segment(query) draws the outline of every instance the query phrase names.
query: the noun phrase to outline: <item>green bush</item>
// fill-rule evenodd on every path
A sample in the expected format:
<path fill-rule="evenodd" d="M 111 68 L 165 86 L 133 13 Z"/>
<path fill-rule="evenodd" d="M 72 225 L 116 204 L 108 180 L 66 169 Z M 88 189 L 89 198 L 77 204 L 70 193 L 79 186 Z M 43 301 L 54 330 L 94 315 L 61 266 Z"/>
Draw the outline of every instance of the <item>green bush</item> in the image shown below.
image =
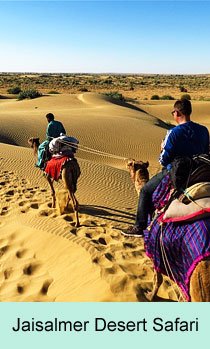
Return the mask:
<path fill-rule="evenodd" d="M 19 94 L 21 92 L 21 88 L 18 86 L 10 88 L 6 91 L 10 94 Z"/>
<path fill-rule="evenodd" d="M 60 94 L 60 92 L 52 90 L 53 91 L 49 91 L 48 94 Z"/>
<path fill-rule="evenodd" d="M 82 87 L 78 90 L 81 92 L 88 92 L 88 89 L 84 87 Z"/>
<path fill-rule="evenodd" d="M 181 99 L 184 99 L 191 100 L 191 96 L 188 94 L 183 94 L 181 97 Z"/>
<path fill-rule="evenodd" d="M 163 95 L 163 96 L 159 98 L 162 100 L 174 100 L 174 97 L 170 95 Z"/>
<path fill-rule="evenodd" d="M 160 99 L 159 95 L 153 95 L 152 97 L 151 95 L 151 100 L 159 100 Z"/>
<path fill-rule="evenodd" d="M 112 84 L 112 79 L 107 79 L 102 82 L 105 84 L 110 84 L 108 85 Z"/>
<path fill-rule="evenodd" d="M 28 99 L 32 99 L 37 98 L 43 95 L 38 91 L 33 89 L 27 89 L 29 90 L 25 90 L 21 92 L 20 93 L 18 96 L 18 100 Z"/>
<path fill-rule="evenodd" d="M 125 102 L 125 98 L 124 97 L 121 93 L 117 92 L 109 92 L 105 93 L 105 95 L 113 99 L 114 99 Z"/>

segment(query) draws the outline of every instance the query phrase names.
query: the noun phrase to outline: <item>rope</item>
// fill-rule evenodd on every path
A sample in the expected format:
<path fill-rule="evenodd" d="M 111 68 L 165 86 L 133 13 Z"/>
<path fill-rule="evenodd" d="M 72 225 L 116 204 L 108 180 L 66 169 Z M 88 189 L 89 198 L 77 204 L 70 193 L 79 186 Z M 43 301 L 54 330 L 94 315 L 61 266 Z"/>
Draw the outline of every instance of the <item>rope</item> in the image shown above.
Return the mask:
<path fill-rule="evenodd" d="M 70 145 L 73 148 L 78 149 L 82 151 L 91 153 L 97 155 L 106 156 L 112 158 L 118 159 L 121 160 L 125 160 L 129 159 L 121 156 L 117 156 L 117 155 L 105 152 L 84 146 L 80 144 L 81 145 L 75 145 L 75 143 L 67 141 L 59 140 L 59 142 L 66 145 Z M 53 140 L 53 137 L 49 137 L 52 138 Z"/>
<path fill-rule="evenodd" d="M 91 148 L 80 144 L 78 145 L 72 142 L 67 141 L 59 140 L 59 142 L 65 144 L 65 145 L 69 145 L 73 148 L 78 149 L 79 147 L 79 150 L 84 152 L 91 153 L 95 155 L 110 157 L 111 158 L 125 161 L 130 159 L 128 157 L 124 157 L 117 155 L 102 151 Z M 157 169 L 157 166 L 154 166 L 150 165 L 150 168 L 154 168 Z M 53 137 L 47 137 L 53 139 L 55 138 Z M 67 135 L 66 137 L 68 137 Z"/>
<path fill-rule="evenodd" d="M 168 277 L 170 277 L 169 275 L 173 276 L 172 277 L 172 279 L 176 284 L 176 280 L 173 273 L 168 260 L 166 252 L 164 247 L 163 240 L 163 224 L 161 224 L 160 244 L 161 250 L 163 261 L 166 271 Z M 178 297 L 173 284 L 172 287 L 178 302 L 182 299 L 182 301 L 186 301 L 185 297 L 183 295 L 180 290 L 180 296 Z M 170 270 L 170 275 L 169 273 Z"/>

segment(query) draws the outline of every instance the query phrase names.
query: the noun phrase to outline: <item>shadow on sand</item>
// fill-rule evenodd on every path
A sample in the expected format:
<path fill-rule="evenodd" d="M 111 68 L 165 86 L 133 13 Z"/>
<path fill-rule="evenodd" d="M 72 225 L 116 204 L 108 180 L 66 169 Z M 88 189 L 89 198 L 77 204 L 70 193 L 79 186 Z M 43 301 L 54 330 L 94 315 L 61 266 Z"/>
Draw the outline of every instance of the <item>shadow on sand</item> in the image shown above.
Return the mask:
<path fill-rule="evenodd" d="M 89 206 L 83 205 L 81 205 L 80 208 L 80 213 L 90 215 L 108 220 L 121 223 L 123 222 L 124 223 L 130 224 L 132 220 L 136 219 L 135 218 L 135 215 L 131 213 L 120 210 L 113 209 L 105 206 L 87 205 Z M 130 208 L 126 209 L 129 210 L 129 209 Z"/>
<path fill-rule="evenodd" d="M 122 106 L 123 107 L 128 108 L 133 110 L 138 111 L 147 115 L 153 116 L 156 120 L 155 125 L 157 126 L 165 129 L 168 130 L 174 127 L 174 125 L 169 124 L 156 117 L 149 113 L 139 107 L 125 101 L 118 99 L 108 97 L 107 100 L 109 100 L 111 103 Z"/>

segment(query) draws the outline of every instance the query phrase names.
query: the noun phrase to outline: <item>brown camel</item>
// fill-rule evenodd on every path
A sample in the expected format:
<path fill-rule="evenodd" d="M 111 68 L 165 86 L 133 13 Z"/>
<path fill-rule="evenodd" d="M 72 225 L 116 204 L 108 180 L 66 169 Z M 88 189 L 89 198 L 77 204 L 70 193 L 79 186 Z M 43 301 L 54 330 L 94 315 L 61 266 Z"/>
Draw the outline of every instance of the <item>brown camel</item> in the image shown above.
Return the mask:
<path fill-rule="evenodd" d="M 210 302 L 210 257 L 207 257 L 198 263 L 193 272 L 190 279 L 190 296 L 192 302 Z M 140 190 L 143 186 L 149 179 L 149 174 L 147 168 L 149 164 L 147 161 L 146 171 L 144 165 L 143 168 L 144 170 L 140 171 L 139 168 L 142 164 L 146 164 L 141 161 L 129 160 L 127 167 L 129 170 L 132 179 L 139 196 Z M 152 291 L 145 294 L 146 298 L 151 301 L 154 299 L 163 280 L 162 274 L 160 272 L 154 271 L 153 287 Z M 143 185 L 135 185 L 140 183 Z"/>
<path fill-rule="evenodd" d="M 139 197 L 140 191 L 144 185 L 148 182 L 149 178 L 149 174 L 148 170 L 149 162 L 137 161 L 136 161 L 133 159 L 129 159 L 126 166 L 129 171 L 132 182 L 133 182 L 138 195 Z"/>
<path fill-rule="evenodd" d="M 79 226 L 78 207 L 79 205 L 75 195 L 76 189 L 77 180 L 80 174 L 80 169 L 76 159 L 74 159 L 70 161 L 67 161 L 64 165 L 62 169 L 62 178 L 64 185 L 65 189 L 67 189 L 68 193 L 68 195 L 67 202 L 65 206 L 67 207 L 70 200 L 72 201 L 72 205 L 75 213 L 76 225 L 76 227 L 80 227 Z M 46 178 L 49 184 L 51 189 L 52 201 L 52 207 L 55 208 L 56 206 L 56 197 L 55 190 L 53 184 L 54 180 L 46 174 Z M 34 152 L 34 155 L 37 156 L 37 153 L 40 142 L 39 143 L 39 138 L 33 138 L 33 137 L 28 140 L 29 145 L 30 145 Z"/>

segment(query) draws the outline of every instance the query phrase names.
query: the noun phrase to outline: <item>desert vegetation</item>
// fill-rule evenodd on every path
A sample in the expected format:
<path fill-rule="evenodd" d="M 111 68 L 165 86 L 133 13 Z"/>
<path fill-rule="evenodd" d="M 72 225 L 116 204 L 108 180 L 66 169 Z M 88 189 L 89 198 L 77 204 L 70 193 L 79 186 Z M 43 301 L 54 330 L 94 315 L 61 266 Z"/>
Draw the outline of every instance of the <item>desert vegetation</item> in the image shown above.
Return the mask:
<path fill-rule="evenodd" d="M 174 100 L 175 98 L 173 96 L 169 95 L 165 95 L 161 96 L 157 95 L 152 95 L 151 100 Z"/>
<path fill-rule="evenodd" d="M 104 95 L 110 98 L 118 101 L 125 102 L 125 98 L 121 93 L 117 92 L 106 92 L 108 93 L 104 93 Z"/>
<path fill-rule="evenodd" d="M 32 99 L 37 98 L 42 96 L 42 93 L 34 89 L 29 89 L 21 91 L 18 95 L 18 100 L 28 99 Z"/>
<path fill-rule="evenodd" d="M 0 94 L 10 93 L 11 94 L 18 94 L 26 90 L 37 90 L 43 93 L 74 93 L 87 92 L 114 93 L 116 92 L 126 97 L 142 99 L 159 99 L 153 96 L 160 96 L 160 99 L 175 99 L 180 98 L 185 93 L 189 94 L 191 99 L 206 100 L 210 99 L 210 75 L 162 75 L 158 74 L 154 75 L 138 74 L 75 74 L 66 73 L 60 74 L 4 73 L 0 73 Z"/>
<path fill-rule="evenodd" d="M 21 92 L 21 88 L 18 86 L 14 86 L 16 87 L 12 87 L 7 90 L 8 94 L 15 94 L 15 95 L 20 93 Z"/>

